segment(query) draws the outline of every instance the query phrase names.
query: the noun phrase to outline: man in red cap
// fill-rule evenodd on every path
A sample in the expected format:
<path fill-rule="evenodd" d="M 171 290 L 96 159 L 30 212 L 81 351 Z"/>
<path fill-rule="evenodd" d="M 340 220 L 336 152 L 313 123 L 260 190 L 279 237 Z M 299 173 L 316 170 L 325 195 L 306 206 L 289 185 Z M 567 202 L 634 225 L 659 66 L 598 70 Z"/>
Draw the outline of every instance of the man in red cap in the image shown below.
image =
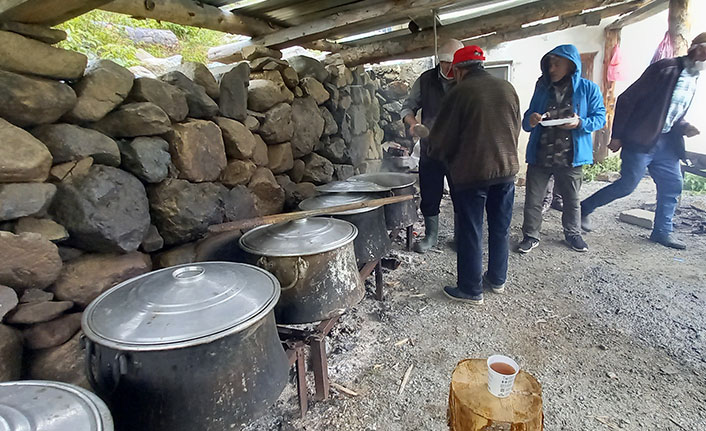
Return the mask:
<path fill-rule="evenodd" d="M 519 98 L 510 82 L 495 77 L 484 70 L 485 55 L 479 46 L 469 46 L 456 51 L 453 61 L 453 74 L 458 84 L 445 97 L 430 136 L 429 156 L 444 163 L 453 183 L 452 198 L 459 216 L 457 255 L 458 287 L 446 286 L 443 292 L 450 298 L 476 305 L 483 304 L 483 286 L 497 293 L 504 291 L 508 268 L 509 232 L 514 200 L 514 181 L 519 168 L 517 148 L 521 124 Z M 484 211 L 488 216 L 488 271 L 483 275 L 483 227 Z"/>

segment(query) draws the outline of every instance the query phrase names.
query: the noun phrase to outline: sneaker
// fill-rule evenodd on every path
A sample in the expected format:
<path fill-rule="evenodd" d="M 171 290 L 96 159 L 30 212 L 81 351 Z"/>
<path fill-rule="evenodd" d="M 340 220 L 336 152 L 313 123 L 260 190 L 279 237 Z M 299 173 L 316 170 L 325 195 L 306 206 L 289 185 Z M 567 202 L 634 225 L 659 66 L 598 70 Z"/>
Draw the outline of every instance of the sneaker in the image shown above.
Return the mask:
<path fill-rule="evenodd" d="M 686 244 L 675 237 L 672 233 L 662 234 L 658 234 L 654 232 L 650 236 L 650 241 L 658 243 L 667 247 L 682 250 L 686 249 Z"/>
<path fill-rule="evenodd" d="M 581 216 L 581 228 L 586 232 L 591 232 L 593 229 L 592 222 L 589 214 L 587 214 Z"/>
<path fill-rule="evenodd" d="M 493 292 L 493 293 L 500 294 L 504 293 L 505 289 L 505 283 L 498 285 L 494 284 L 489 281 L 487 275 L 487 271 L 483 276 L 483 281 L 484 287 L 485 287 Z"/>
<path fill-rule="evenodd" d="M 566 241 L 572 249 L 578 252 L 584 252 L 588 251 L 588 247 L 586 243 L 580 235 L 573 235 L 569 236 L 566 236 Z"/>
<path fill-rule="evenodd" d="M 453 300 L 464 302 L 468 303 L 472 305 L 482 305 L 484 301 L 482 293 L 478 295 L 470 295 L 462 291 L 460 288 L 451 286 L 445 286 L 443 289 L 443 293 L 448 297 Z"/>
<path fill-rule="evenodd" d="M 525 236 L 522 242 L 517 246 L 517 252 L 524 254 L 529 253 L 533 249 L 539 246 L 539 240 L 531 237 Z"/>

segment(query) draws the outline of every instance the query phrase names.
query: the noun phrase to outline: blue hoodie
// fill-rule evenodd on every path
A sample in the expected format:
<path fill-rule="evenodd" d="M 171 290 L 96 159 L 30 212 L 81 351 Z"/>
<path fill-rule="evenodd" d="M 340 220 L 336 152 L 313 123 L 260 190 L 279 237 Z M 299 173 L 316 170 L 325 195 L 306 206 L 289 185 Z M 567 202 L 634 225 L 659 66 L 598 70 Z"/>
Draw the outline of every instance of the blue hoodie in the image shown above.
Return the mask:
<path fill-rule="evenodd" d="M 543 126 L 538 125 L 533 129 L 528 122 L 532 113 L 545 114 L 552 84 L 548 69 L 549 65 L 548 55 L 556 55 L 569 59 L 575 64 L 576 68 L 572 78 L 574 111 L 581 119 L 581 125 L 572 131 L 574 148 L 573 166 L 579 166 L 593 163 L 593 150 L 592 133 L 603 128 L 606 122 L 605 116 L 606 112 L 601 92 L 598 86 L 591 81 L 581 77 L 582 66 L 579 52 L 574 45 L 560 45 L 544 56 L 541 61 L 542 76 L 538 80 L 529 108 L 524 115 L 522 126 L 525 131 L 531 132 L 526 154 L 526 161 L 530 164 L 535 164 Z"/>

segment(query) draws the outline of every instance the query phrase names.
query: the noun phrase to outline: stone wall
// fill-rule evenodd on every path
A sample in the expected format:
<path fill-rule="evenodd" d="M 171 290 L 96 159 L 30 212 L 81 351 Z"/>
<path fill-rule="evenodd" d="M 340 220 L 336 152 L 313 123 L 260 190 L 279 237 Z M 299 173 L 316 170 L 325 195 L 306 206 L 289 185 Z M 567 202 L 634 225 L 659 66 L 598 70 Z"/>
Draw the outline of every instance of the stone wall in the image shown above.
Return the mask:
<path fill-rule="evenodd" d="M 23 27 L 23 34 L 0 31 L 0 183 L 0 347 L 0 381 L 27 378 L 58 380 L 88 386 L 83 373 L 79 335 L 81 312 L 98 295 L 118 283 L 157 268 L 189 262 L 227 258 L 237 246 L 238 232 L 214 237 L 203 237 L 209 225 L 294 209 L 302 199 L 315 195 L 315 186 L 381 168 L 383 129 L 379 126 L 381 106 L 376 93 L 380 85 L 362 67 L 351 71 L 333 58 L 327 65 L 302 55 L 282 62 L 280 52 L 260 47 L 244 48 L 241 63 L 212 69 L 197 63 L 181 63 L 157 78 L 137 77 L 132 72 L 106 59 L 89 62 L 84 55 L 50 46 L 61 39 L 54 30 Z"/>

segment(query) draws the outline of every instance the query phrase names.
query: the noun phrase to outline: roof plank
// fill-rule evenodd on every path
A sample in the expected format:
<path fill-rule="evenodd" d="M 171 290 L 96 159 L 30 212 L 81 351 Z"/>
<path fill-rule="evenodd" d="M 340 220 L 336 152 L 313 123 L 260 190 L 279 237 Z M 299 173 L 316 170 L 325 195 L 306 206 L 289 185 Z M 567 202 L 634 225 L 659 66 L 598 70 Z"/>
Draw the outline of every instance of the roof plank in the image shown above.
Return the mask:
<path fill-rule="evenodd" d="M 669 8 L 669 0 L 656 0 L 638 9 L 626 16 L 609 25 L 607 29 L 612 30 L 619 29 L 632 24 L 639 22 L 666 10 Z"/>

